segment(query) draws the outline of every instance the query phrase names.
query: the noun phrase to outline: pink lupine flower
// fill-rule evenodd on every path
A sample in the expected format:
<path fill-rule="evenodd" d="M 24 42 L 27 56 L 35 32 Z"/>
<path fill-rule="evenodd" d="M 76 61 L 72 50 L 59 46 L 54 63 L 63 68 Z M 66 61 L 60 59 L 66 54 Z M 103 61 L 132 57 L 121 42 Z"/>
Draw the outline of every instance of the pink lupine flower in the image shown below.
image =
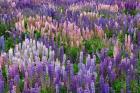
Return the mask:
<path fill-rule="evenodd" d="M 126 36 L 128 35 L 125 35 L 125 45 L 126 49 L 130 54 L 131 50 L 131 39 L 130 35 Z"/>
<path fill-rule="evenodd" d="M 119 41 L 117 39 L 115 46 L 114 45 L 114 50 L 113 54 L 114 58 L 116 58 L 120 52 L 120 48 Z"/>

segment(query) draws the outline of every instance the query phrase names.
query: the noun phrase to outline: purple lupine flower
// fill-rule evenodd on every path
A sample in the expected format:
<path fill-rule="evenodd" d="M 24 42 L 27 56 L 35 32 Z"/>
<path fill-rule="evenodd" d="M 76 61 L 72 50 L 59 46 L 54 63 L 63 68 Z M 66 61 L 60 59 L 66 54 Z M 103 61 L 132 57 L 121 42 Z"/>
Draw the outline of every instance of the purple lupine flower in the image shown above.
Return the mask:
<path fill-rule="evenodd" d="M 96 70 L 95 59 L 91 59 L 91 65 L 89 69 L 90 69 L 91 73 L 95 71 Z"/>
<path fill-rule="evenodd" d="M 42 63 L 37 63 L 37 68 L 36 72 L 39 74 L 42 74 L 43 70 L 43 66 Z"/>
<path fill-rule="evenodd" d="M 104 84 L 104 93 L 109 93 L 109 85 L 108 84 Z"/>
<path fill-rule="evenodd" d="M 101 88 L 103 88 L 104 82 L 104 78 L 102 74 L 100 77 L 100 79 L 99 83 Z"/>
<path fill-rule="evenodd" d="M 4 81 L 0 80 L 0 93 L 4 93 Z"/>
<path fill-rule="evenodd" d="M 72 92 L 76 92 L 78 86 L 77 81 L 78 77 L 77 79 L 77 76 L 72 76 L 71 84 L 71 88 Z"/>
<path fill-rule="evenodd" d="M 40 88 L 31 88 L 30 91 L 30 93 L 40 93 Z"/>
<path fill-rule="evenodd" d="M 56 78 L 55 83 L 58 84 L 60 83 L 60 66 L 55 66 L 55 80 Z"/>
<path fill-rule="evenodd" d="M 9 90 L 12 91 L 13 90 L 14 80 L 12 78 L 9 82 Z"/>
<path fill-rule="evenodd" d="M 48 73 L 50 80 L 50 84 L 52 85 L 53 84 L 54 72 L 54 65 L 50 63 L 48 65 Z"/>
<path fill-rule="evenodd" d="M 111 76 L 111 80 L 115 80 L 116 76 L 115 72 L 113 71 L 112 70 L 111 74 L 110 78 Z"/>
<path fill-rule="evenodd" d="M 19 83 L 20 77 L 18 76 L 20 75 L 16 75 L 14 78 L 14 80 L 17 86 Z"/>
<path fill-rule="evenodd" d="M 63 60 L 64 52 L 64 48 L 62 46 L 60 49 L 60 61 L 62 64 Z"/>

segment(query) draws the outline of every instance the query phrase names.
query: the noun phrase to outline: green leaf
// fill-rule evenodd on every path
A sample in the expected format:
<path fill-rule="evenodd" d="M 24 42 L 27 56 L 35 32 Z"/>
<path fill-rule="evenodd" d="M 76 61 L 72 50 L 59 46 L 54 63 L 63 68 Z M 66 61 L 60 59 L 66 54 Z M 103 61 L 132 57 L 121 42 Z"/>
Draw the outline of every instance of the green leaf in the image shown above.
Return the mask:
<path fill-rule="evenodd" d="M 24 80 L 22 79 L 20 79 L 19 84 L 20 91 L 23 91 L 24 87 Z"/>

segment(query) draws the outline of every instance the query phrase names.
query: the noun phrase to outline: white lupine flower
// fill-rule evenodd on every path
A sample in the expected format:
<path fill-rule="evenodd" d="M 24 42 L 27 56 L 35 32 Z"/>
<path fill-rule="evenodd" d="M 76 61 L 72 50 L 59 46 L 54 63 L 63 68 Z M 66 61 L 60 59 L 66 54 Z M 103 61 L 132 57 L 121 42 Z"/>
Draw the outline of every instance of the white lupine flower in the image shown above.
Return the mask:
<path fill-rule="evenodd" d="M 30 41 L 30 40 L 26 38 L 25 40 L 25 44 L 28 45 L 29 45 Z"/>
<path fill-rule="evenodd" d="M 37 42 L 37 48 L 39 49 L 41 47 L 40 42 Z"/>
<path fill-rule="evenodd" d="M 97 73 L 95 72 L 93 72 L 93 74 L 96 80 L 97 76 Z"/>
<path fill-rule="evenodd" d="M 65 74 L 65 67 L 63 63 L 62 67 L 61 72 L 64 77 Z"/>
<path fill-rule="evenodd" d="M 80 63 L 84 62 L 83 61 L 83 52 L 80 52 Z"/>
<path fill-rule="evenodd" d="M 24 58 L 28 58 L 28 52 L 26 48 L 24 51 Z"/>
<path fill-rule="evenodd" d="M 37 62 L 38 60 L 38 56 L 35 55 L 34 57 L 34 61 Z"/>
<path fill-rule="evenodd" d="M 47 57 L 46 56 L 42 56 L 42 60 L 44 63 L 47 59 Z"/>
<path fill-rule="evenodd" d="M 59 62 L 57 58 L 55 64 L 55 70 L 56 72 L 59 68 L 60 70 L 60 60 Z"/>
<path fill-rule="evenodd" d="M 33 40 L 33 46 L 36 46 L 36 42 L 37 41 Z"/>
<path fill-rule="evenodd" d="M 36 51 L 36 45 L 35 47 L 33 44 L 32 49 L 33 52 Z"/>
<path fill-rule="evenodd" d="M 65 64 L 66 60 L 66 54 L 64 54 L 63 57 L 63 64 Z"/>
<path fill-rule="evenodd" d="M 20 57 L 20 52 L 18 50 L 15 54 L 16 57 Z"/>
<path fill-rule="evenodd" d="M 31 57 L 30 59 L 29 57 L 28 61 L 31 65 L 32 62 Z"/>
<path fill-rule="evenodd" d="M 93 57 L 91 60 L 91 65 L 95 66 L 95 59 Z"/>
<path fill-rule="evenodd" d="M 9 58 L 10 60 L 13 56 L 13 49 L 11 47 L 9 50 Z"/>

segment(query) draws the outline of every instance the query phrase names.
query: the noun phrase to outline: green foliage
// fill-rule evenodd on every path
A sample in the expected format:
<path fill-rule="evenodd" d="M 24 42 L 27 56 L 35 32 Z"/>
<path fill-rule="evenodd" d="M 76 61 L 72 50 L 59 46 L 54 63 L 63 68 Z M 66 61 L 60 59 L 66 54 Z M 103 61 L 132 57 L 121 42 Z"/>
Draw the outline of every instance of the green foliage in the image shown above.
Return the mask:
<path fill-rule="evenodd" d="M 6 30 L 10 29 L 10 25 L 2 23 L 0 23 L 0 36 L 4 35 L 6 31 Z"/>
<path fill-rule="evenodd" d="M 42 88 L 40 92 L 42 93 L 46 93 L 46 89 L 44 89 Z"/>
<path fill-rule="evenodd" d="M 24 25 L 25 29 L 27 29 L 28 23 L 28 21 L 26 17 L 24 20 Z"/>
<path fill-rule="evenodd" d="M 34 35 L 35 33 L 35 38 L 38 39 L 41 37 L 41 32 L 39 31 L 35 31 Z"/>
<path fill-rule="evenodd" d="M 20 91 L 23 91 L 24 87 L 24 80 L 22 79 L 20 79 L 19 84 Z"/>
<path fill-rule="evenodd" d="M 6 39 L 5 44 L 5 48 L 7 52 L 9 49 L 14 47 L 14 39 L 11 37 L 10 37 Z"/>
<path fill-rule="evenodd" d="M 104 46 L 104 45 L 103 41 L 99 38 L 93 38 L 95 39 L 87 40 L 86 39 L 84 46 L 85 44 L 85 47 L 86 51 L 90 54 L 92 54 L 92 52 L 100 51 Z"/>
<path fill-rule="evenodd" d="M 46 88 L 42 88 L 40 92 L 41 93 L 54 93 L 54 90 L 50 87 Z"/>
<path fill-rule="evenodd" d="M 123 87 L 124 90 L 126 87 L 126 82 L 118 79 L 119 80 L 115 80 L 113 83 L 113 88 L 115 91 L 115 93 L 120 93 L 120 91 Z"/>
<path fill-rule="evenodd" d="M 2 66 L 2 74 L 5 82 L 4 83 L 4 92 L 7 93 L 9 89 L 8 89 L 7 76 L 7 70 L 5 66 Z"/>
<path fill-rule="evenodd" d="M 63 86 L 62 88 L 61 86 L 60 93 L 67 93 L 67 88 Z"/>
<path fill-rule="evenodd" d="M 75 63 L 77 60 L 77 56 L 80 51 L 80 49 L 76 47 L 72 47 L 66 46 L 68 47 L 64 47 L 66 48 L 64 49 L 67 55 L 70 56 L 71 60 Z"/>
<path fill-rule="evenodd" d="M 2 66 L 2 74 L 5 80 L 6 79 L 7 81 L 7 70 L 5 66 Z"/>
<path fill-rule="evenodd" d="M 111 46 L 110 46 L 107 54 L 109 55 L 107 56 L 113 57 L 113 48 L 115 47 Z"/>
<path fill-rule="evenodd" d="M 58 36 L 57 36 L 55 41 L 56 41 L 59 47 L 61 46 L 61 36 L 60 32 L 58 32 Z"/>
<path fill-rule="evenodd" d="M 73 64 L 74 74 L 77 74 L 79 70 L 78 66 L 79 65 L 75 63 Z"/>
<path fill-rule="evenodd" d="M 63 6 L 59 6 L 61 7 L 58 7 L 58 12 L 63 13 L 64 13 L 64 9 L 65 10 Z"/>
<path fill-rule="evenodd" d="M 137 74 L 138 72 L 140 76 L 140 58 L 139 56 L 137 66 L 137 72 L 138 70 Z M 140 57 L 140 52 L 139 55 Z"/>
<path fill-rule="evenodd" d="M 111 38 L 113 35 L 113 31 L 109 31 L 108 29 L 106 30 L 105 31 L 107 38 Z"/>
<path fill-rule="evenodd" d="M 137 13 L 136 9 L 125 9 L 124 12 L 126 15 L 130 14 L 131 16 L 135 16 Z"/>
<path fill-rule="evenodd" d="M 132 80 L 130 83 L 130 88 L 132 92 L 133 93 L 140 93 L 140 88 L 136 80 Z"/>
<path fill-rule="evenodd" d="M 119 32 L 118 37 L 119 42 L 123 43 L 125 39 L 125 34 L 124 36 L 121 32 L 120 34 Z"/>

